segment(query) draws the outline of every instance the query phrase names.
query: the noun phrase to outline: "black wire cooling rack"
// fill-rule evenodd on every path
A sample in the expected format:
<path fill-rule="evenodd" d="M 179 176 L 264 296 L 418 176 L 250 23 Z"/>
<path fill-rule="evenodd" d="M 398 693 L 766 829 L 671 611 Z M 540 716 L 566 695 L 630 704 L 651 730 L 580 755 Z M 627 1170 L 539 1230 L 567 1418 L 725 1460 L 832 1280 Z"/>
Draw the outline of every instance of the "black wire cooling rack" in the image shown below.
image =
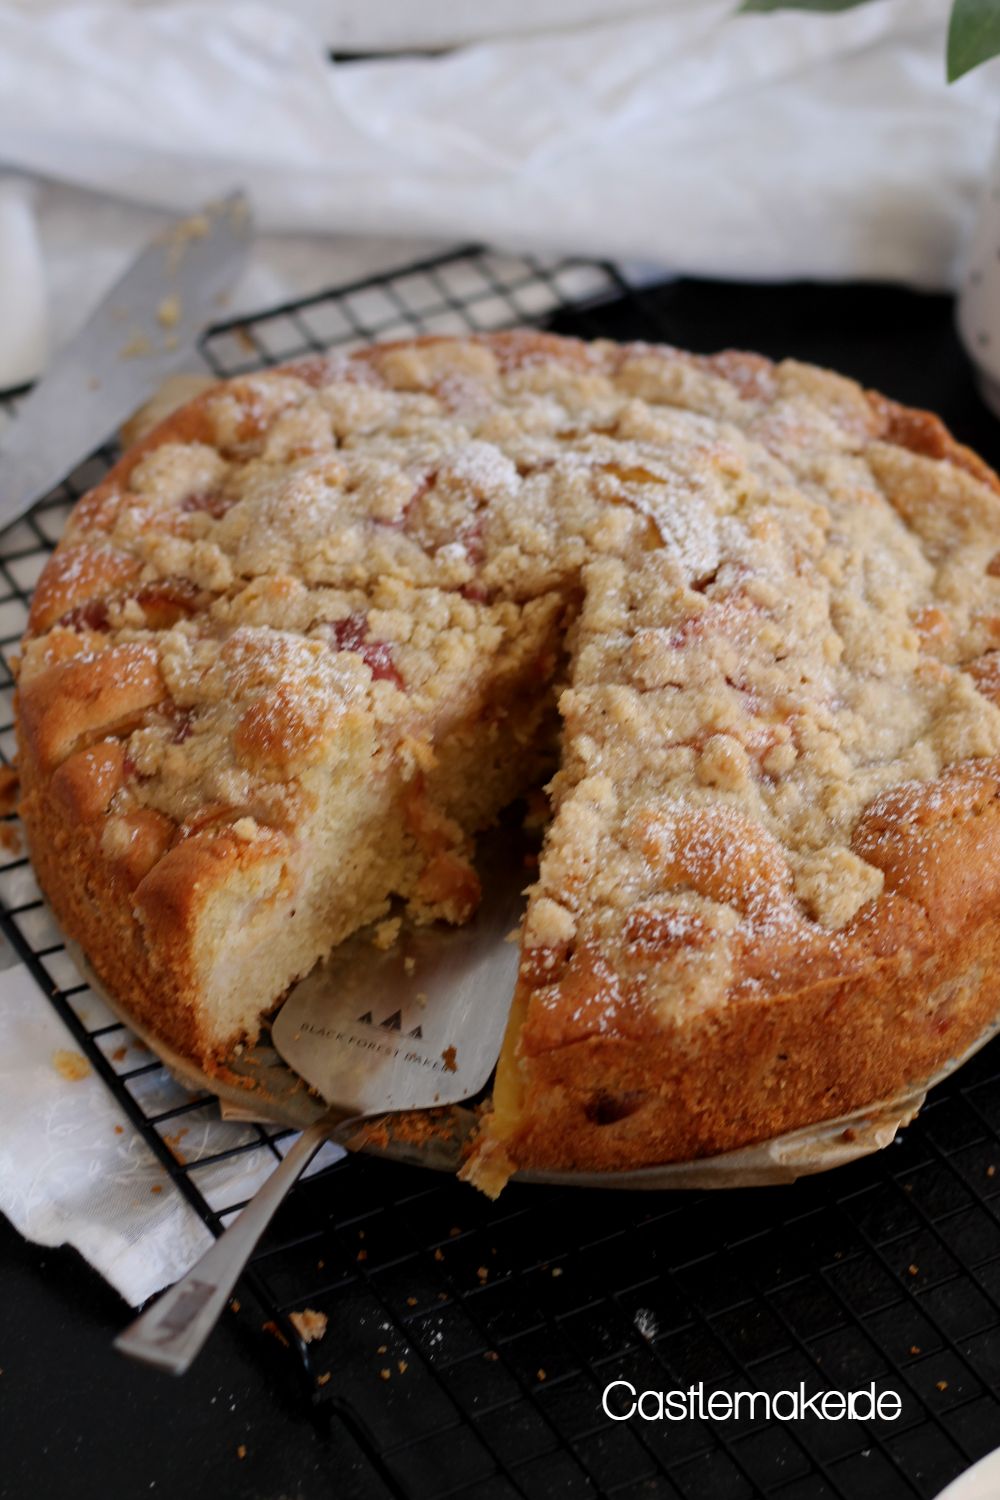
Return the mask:
<path fill-rule="evenodd" d="M 822 1500 L 930 1496 L 1000 1439 L 1000 1048 L 993 1043 L 939 1090 L 901 1141 L 872 1159 L 788 1187 L 726 1193 L 622 1194 L 511 1185 L 495 1205 L 449 1178 L 371 1158 L 347 1157 L 298 1184 L 254 1257 L 240 1293 L 240 1312 L 264 1358 L 286 1362 L 330 1421 L 346 1425 L 365 1461 L 352 1493 L 409 1500 L 573 1500 L 577 1497 Z M 575 333 L 663 337 L 711 348 L 717 322 L 766 349 L 776 313 L 790 345 L 809 327 L 802 352 L 844 364 L 822 341 L 844 339 L 844 306 L 815 290 L 725 292 L 703 285 L 636 294 L 612 267 L 580 261 L 549 262 L 463 250 L 212 330 L 201 344 L 203 362 L 218 375 L 236 374 L 315 350 L 379 338 L 540 322 Z M 227 1147 L 184 1163 L 176 1138 L 214 1106 L 175 1085 L 160 1064 L 127 1045 L 128 1034 L 81 983 L 23 857 L 0 864 L 0 928 L 185 1199 L 214 1233 L 242 1206 L 227 1196 L 227 1163 L 256 1154 L 262 1171 L 281 1154 L 288 1133 L 234 1123 Z M 601 1409 L 603 1387 L 622 1377 L 639 1389 L 789 1390 L 892 1388 L 902 1397 L 902 1418 L 892 1422 L 763 1421 L 612 1422 Z M 99 477 L 114 454 L 104 448 L 0 541 L 0 755 L 12 757 L 10 653 L 17 648 L 32 587 L 76 497 Z M 856 372 L 874 381 L 885 365 L 883 337 L 892 339 L 902 397 L 920 397 L 920 362 L 907 356 L 907 339 L 926 356 L 930 328 L 944 351 L 933 369 L 958 371 L 944 302 L 857 291 L 846 315 L 857 320 Z M 328 1316 L 327 1337 L 306 1346 L 288 1316 L 307 1306 Z"/>

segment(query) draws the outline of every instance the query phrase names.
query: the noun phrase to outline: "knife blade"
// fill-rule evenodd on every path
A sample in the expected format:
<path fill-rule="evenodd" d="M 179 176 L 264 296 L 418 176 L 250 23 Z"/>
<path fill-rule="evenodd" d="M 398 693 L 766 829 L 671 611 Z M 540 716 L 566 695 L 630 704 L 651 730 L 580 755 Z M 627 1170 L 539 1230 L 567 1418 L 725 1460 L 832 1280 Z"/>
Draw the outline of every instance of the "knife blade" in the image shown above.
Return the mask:
<path fill-rule="evenodd" d="M 200 332 L 221 314 L 223 296 L 235 282 L 246 261 L 254 232 L 249 202 L 244 193 L 236 192 L 168 225 L 144 249 L 21 404 L 17 416 L 0 439 L 0 530 L 12 522 L 48 493 L 189 358 Z"/>

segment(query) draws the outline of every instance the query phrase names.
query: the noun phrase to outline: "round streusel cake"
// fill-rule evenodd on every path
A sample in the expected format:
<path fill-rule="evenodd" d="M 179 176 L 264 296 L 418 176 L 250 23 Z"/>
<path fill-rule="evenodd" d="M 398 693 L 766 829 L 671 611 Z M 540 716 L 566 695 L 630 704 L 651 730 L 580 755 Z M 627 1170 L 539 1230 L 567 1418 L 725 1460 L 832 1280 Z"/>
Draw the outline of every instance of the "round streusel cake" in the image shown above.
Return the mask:
<path fill-rule="evenodd" d="M 216 1071 L 291 985 L 339 941 L 401 897 L 418 919 L 464 920 L 478 899 L 471 840 L 514 796 L 548 776 L 552 813 L 524 924 L 521 976 L 493 1096 L 467 1172 L 490 1191 L 517 1167 L 615 1169 L 711 1154 L 884 1098 L 968 1046 L 1000 1007 L 1000 508 L 998 479 L 939 424 L 822 369 L 735 353 L 701 358 L 664 347 L 580 342 L 527 332 L 372 347 L 220 384 L 167 418 L 79 503 L 36 591 L 19 669 L 18 714 L 24 819 L 38 876 L 58 916 L 115 997 L 175 1050 Z"/>

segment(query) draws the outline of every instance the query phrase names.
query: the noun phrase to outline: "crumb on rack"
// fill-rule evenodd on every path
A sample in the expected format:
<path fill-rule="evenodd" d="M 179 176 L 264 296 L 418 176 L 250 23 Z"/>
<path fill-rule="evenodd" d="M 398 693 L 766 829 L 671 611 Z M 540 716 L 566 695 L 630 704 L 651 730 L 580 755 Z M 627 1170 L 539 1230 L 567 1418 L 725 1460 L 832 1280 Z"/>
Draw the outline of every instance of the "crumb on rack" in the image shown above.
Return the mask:
<path fill-rule="evenodd" d="M 175 1160 L 182 1165 L 186 1164 L 186 1159 L 179 1148 L 179 1143 L 188 1133 L 188 1127 L 181 1127 L 174 1133 L 164 1133 L 163 1139 Z"/>
<path fill-rule="evenodd" d="M 289 1319 L 304 1342 L 309 1343 L 322 1339 L 326 1334 L 328 1323 L 327 1316 L 323 1313 L 310 1308 L 290 1313 Z"/>

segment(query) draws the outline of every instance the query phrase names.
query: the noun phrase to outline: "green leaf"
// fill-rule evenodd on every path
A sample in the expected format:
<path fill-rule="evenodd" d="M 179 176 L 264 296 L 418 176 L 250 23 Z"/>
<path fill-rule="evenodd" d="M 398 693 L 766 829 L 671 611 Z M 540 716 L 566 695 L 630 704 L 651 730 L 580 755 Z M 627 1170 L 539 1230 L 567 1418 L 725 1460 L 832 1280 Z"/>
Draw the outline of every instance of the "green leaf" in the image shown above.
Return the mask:
<path fill-rule="evenodd" d="M 991 57 L 1000 54 L 1000 0 L 955 0 L 952 12 L 947 43 L 947 81 L 952 82 Z"/>
<path fill-rule="evenodd" d="M 792 9 L 825 12 L 834 12 L 853 8 L 866 2 L 866 0 L 743 0 L 738 13 L 771 12 L 783 9 Z"/>

